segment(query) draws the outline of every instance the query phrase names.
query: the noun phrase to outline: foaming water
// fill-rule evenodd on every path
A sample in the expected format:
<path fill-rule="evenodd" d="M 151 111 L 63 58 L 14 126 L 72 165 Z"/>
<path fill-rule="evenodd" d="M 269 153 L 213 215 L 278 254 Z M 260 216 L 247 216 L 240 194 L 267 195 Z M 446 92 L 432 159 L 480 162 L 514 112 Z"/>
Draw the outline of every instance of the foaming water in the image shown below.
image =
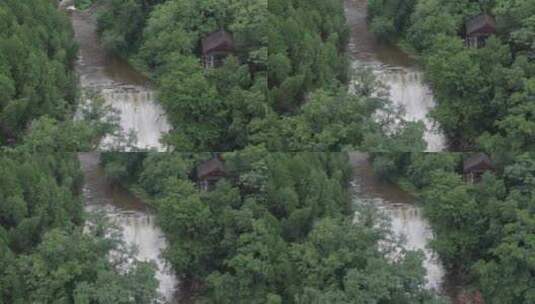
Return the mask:
<path fill-rule="evenodd" d="M 423 265 L 427 272 L 426 277 L 427 282 L 426 287 L 432 289 L 442 292 L 445 272 L 439 260 L 432 250 L 427 247 L 429 242 L 433 238 L 433 234 L 430 225 L 423 215 L 420 207 L 416 205 L 415 199 L 395 185 L 381 180 L 374 174 L 373 170 L 366 154 L 362 153 L 353 153 L 349 155 L 353 169 L 353 184 L 356 201 L 370 203 L 386 214 L 391 221 L 391 228 L 395 235 L 404 239 L 404 248 L 412 250 L 422 250 L 426 256 Z"/>
<path fill-rule="evenodd" d="M 161 134 L 168 132 L 169 128 L 167 121 L 162 109 L 155 101 L 153 92 L 139 87 L 130 86 L 121 88 L 103 89 L 101 94 L 107 104 L 110 104 L 121 113 L 119 123 L 122 130 L 127 133 L 132 132 L 135 134 L 137 141 L 135 145 L 137 148 L 146 149 L 155 148 L 162 151 L 164 148 L 159 141 Z M 106 147 L 109 146 L 113 147 L 114 137 L 108 136 L 102 140 L 102 146 Z"/>
<path fill-rule="evenodd" d="M 387 85 L 393 104 L 397 106 L 403 106 L 404 112 L 404 118 L 409 121 L 423 121 L 426 128 L 424 135 L 424 139 L 427 144 L 427 151 L 432 152 L 436 152 L 444 150 L 445 146 L 445 139 L 431 119 L 426 116 L 434 108 L 435 103 L 432 91 L 423 79 L 423 72 L 405 68 L 403 69 L 394 69 L 378 70 L 378 77 L 381 82 Z"/>
<path fill-rule="evenodd" d="M 79 153 L 79 157 L 85 177 L 83 191 L 86 204 L 86 210 L 90 212 L 98 211 L 102 212 L 116 225 L 121 228 L 123 241 L 129 245 L 134 245 L 137 249 L 136 256 L 138 260 L 155 262 L 157 266 L 156 276 L 159 282 L 159 292 L 166 301 L 170 303 L 174 301 L 178 283 L 177 278 L 161 256 L 161 252 L 167 247 L 167 243 L 161 230 L 155 222 L 155 217 L 142 201 L 120 186 L 111 184 L 107 179 L 100 165 L 100 158 L 98 153 Z"/>
<path fill-rule="evenodd" d="M 128 137 L 127 134 L 134 134 L 136 140 L 132 145 L 138 149 L 155 149 L 162 152 L 167 148 L 160 143 L 160 137 L 171 129 L 163 110 L 156 100 L 154 92 L 150 87 L 148 79 L 129 65 L 126 61 L 107 51 L 101 44 L 96 33 L 95 8 L 84 11 L 73 10 L 72 7 L 69 12 L 75 33 L 75 38 L 79 46 L 79 56 L 75 66 L 79 75 L 81 87 L 91 92 L 95 92 L 103 97 L 106 105 L 109 105 L 118 111 L 121 136 L 109 136 L 103 139 L 100 146 L 100 150 L 116 150 L 125 144 L 121 139 Z M 70 1 L 63 1 L 61 7 L 68 7 Z"/>
<path fill-rule="evenodd" d="M 430 240 L 433 238 L 432 231 L 427 220 L 423 217 L 421 208 L 414 205 L 406 204 L 396 206 L 392 206 L 392 202 L 381 201 L 376 205 L 391 218 L 392 229 L 400 236 L 404 237 L 406 242 L 405 247 L 412 250 L 423 250 L 425 257 L 423 265 L 427 272 L 426 276 L 427 282 L 426 287 L 430 289 L 441 290 L 444 276 L 444 271 L 437 258 L 432 251 L 426 248 Z"/>
<path fill-rule="evenodd" d="M 352 33 L 348 46 L 348 50 L 353 60 L 353 67 L 358 68 L 366 67 L 372 70 L 380 82 L 387 86 L 390 98 L 394 105 L 403 107 L 405 111 L 403 117 L 406 121 L 423 121 L 426 128 L 424 138 L 427 144 L 427 151 L 436 152 L 444 150 L 446 145 L 445 138 L 439 131 L 439 126 L 426 116 L 434 108 L 435 102 L 431 88 L 425 83 L 424 78 L 415 61 L 395 45 L 380 43 L 369 30 L 367 22 L 367 0 L 345 0 L 345 16 Z"/>

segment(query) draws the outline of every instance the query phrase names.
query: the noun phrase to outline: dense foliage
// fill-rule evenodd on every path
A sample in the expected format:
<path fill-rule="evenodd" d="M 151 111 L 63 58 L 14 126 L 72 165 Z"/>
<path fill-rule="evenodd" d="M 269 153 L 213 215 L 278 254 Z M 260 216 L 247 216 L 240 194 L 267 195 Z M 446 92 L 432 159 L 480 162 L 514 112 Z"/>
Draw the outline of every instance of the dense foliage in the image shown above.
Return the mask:
<path fill-rule="evenodd" d="M 370 22 L 370 30 L 378 35 L 379 38 L 390 42 L 394 42 L 396 38 L 406 30 L 410 24 L 410 18 L 417 0 L 368 0 L 368 15 Z"/>
<path fill-rule="evenodd" d="M 68 19 L 55 7 L 56 1 L 1 1 L 0 6 L 0 95 L 0 146 L 9 145 L 0 149 L 0 303 L 102 303 L 155 303 L 158 297 L 156 290 L 157 284 L 153 265 L 134 261 L 129 249 L 118 239 L 115 230 L 99 217 L 87 219 L 81 199 L 82 174 L 75 154 L 60 152 L 95 149 L 101 136 L 115 129 L 115 123 L 105 118 L 114 115 L 98 98 L 92 105 L 78 107 L 76 122 L 73 118 L 77 95 L 72 63 L 77 49 L 72 39 L 72 31 Z"/>
<path fill-rule="evenodd" d="M 26 151 L 50 152 L 61 151 L 86 151 L 96 148 L 101 137 L 108 133 L 118 133 L 115 113 L 98 98 L 90 105 L 79 107 L 77 84 L 73 69 L 73 62 L 76 56 L 77 47 L 74 41 L 71 25 L 64 13 L 58 11 L 54 1 L 46 0 L 28 1 L 9 0 L 0 2 L 0 146 L 15 146 Z M 75 112 L 78 118 L 74 121 Z"/>
<path fill-rule="evenodd" d="M 266 13 L 267 2 L 263 0 L 247 1 L 230 1 L 111 1 L 111 8 L 100 15 L 99 24 L 104 42 L 119 52 L 130 54 L 137 65 L 152 75 L 159 88 L 159 100 L 166 110 L 171 123 L 175 126 L 175 130 L 166 139 L 179 150 L 230 150 L 237 147 L 242 147 L 247 141 L 247 126 L 253 118 L 265 116 L 266 62 L 267 58 Z M 221 28 L 232 32 L 236 43 L 236 51 L 223 68 L 205 72 L 200 59 L 200 42 L 203 37 Z"/>
<path fill-rule="evenodd" d="M 134 184 L 150 198 L 157 210 L 160 225 L 165 232 L 170 244 L 165 254 L 186 286 L 196 291 L 198 303 L 366 303 L 375 301 L 379 303 L 439 303 L 436 299 L 423 289 L 424 283 L 421 255 L 415 252 L 405 252 L 393 260 L 389 258 L 398 247 L 390 243 L 387 230 L 371 210 L 362 207 L 358 221 L 354 223 L 348 188 L 351 173 L 346 155 L 341 153 L 266 153 L 257 149 L 247 149 L 243 151 L 223 154 L 228 177 L 218 182 L 214 191 L 200 191 L 190 176 L 194 176 L 194 168 L 210 154 L 112 154 L 104 155 L 106 171 Z"/>
<path fill-rule="evenodd" d="M 108 48 L 124 56 L 130 55 L 138 49 L 142 41 L 142 32 L 146 22 L 149 13 L 154 5 L 164 2 L 166 0 L 133 0 L 129 1 L 117 0 L 111 0 L 106 3 L 106 9 L 101 11 L 98 19 L 98 30 L 102 37 L 103 44 Z"/>
<path fill-rule="evenodd" d="M 76 83 L 71 67 L 77 52 L 77 47 L 72 39 L 72 30 L 68 19 L 57 10 L 52 1 L 46 0 L 8 0 L 0 2 L 0 146 L 16 140 L 24 133 L 32 121 L 41 116 L 46 115 L 55 120 L 64 120 L 67 115 L 72 112 L 76 93 Z"/>
<path fill-rule="evenodd" d="M 349 36 L 349 29 L 345 23 L 342 1 L 336 0 L 310 1 L 295 0 L 291 1 L 279 0 L 269 0 L 269 29 L 268 33 L 269 41 L 269 100 L 279 110 L 291 110 L 298 107 L 308 93 L 314 89 L 323 87 L 334 86 L 347 82 L 349 63 L 344 52 Z"/>
<path fill-rule="evenodd" d="M 445 1 L 429 0 L 404 1 L 396 0 L 370 0 L 371 26 L 380 36 L 392 40 L 401 38 L 417 52 L 421 54 L 426 74 L 432 85 L 438 104 L 431 114 L 440 124 L 455 146 L 460 149 L 469 149 L 505 147 L 509 146 L 519 150 L 531 150 L 535 141 L 534 120 L 535 30 L 535 2 L 528 0 L 512 1 L 508 0 L 480 1 L 469 1 L 449 0 Z M 486 46 L 478 49 L 466 47 L 463 41 L 465 33 L 465 22 L 483 12 L 494 15 L 497 23 L 497 33 L 487 41 Z"/>
<path fill-rule="evenodd" d="M 117 1 L 113 0 L 100 15 L 99 26 L 103 42 L 115 51 L 127 56 L 139 67 L 151 75 L 158 87 L 159 100 L 164 107 L 174 128 L 164 140 L 179 151 L 231 151 L 244 148 L 249 145 L 264 145 L 269 151 L 337 151 L 347 148 L 366 150 L 389 150 L 415 140 L 416 145 L 408 145 L 411 151 L 425 148 L 421 138 L 422 126 L 401 123 L 402 128 L 394 129 L 394 112 L 386 99 L 370 97 L 377 83 L 369 80 L 374 77 L 365 71 L 359 71 L 355 79 L 362 80 L 350 94 L 346 83 L 351 76 L 344 51 L 349 31 L 345 24 L 342 1 L 275 1 L 257 0 Z M 204 69 L 201 58 L 201 39 L 221 27 L 232 33 L 236 42 L 236 52 L 226 60 L 224 66 L 214 69 Z M 391 113 L 378 123 L 374 114 L 379 111 Z"/>
<path fill-rule="evenodd" d="M 390 177 L 408 181 L 420 195 L 426 215 L 431 222 L 435 236 L 430 246 L 440 255 L 442 261 L 452 274 L 457 275 L 456 282 L 469 292 L 473 289 L 481 293 L 486 303 L 532 303 L 535 299 L 533 284 L 535 280 L 535 265 L 533 261 L 535 250 L 533 236 L 535 232 L 534 204 L 535 156 L 532 152 L 497 155 L 492 159 L 497 169 L 494 173 L 487 172 L 480 183 L 471 184 L 464 181 L 462 175 L 462 159 L 469 156 L 452 153 L 426 154 L 384 154 L 376 156 L 375 166 L 384 172 L 388 172 Z"/>
<path fill-rule="evenodd" d="M 66 153 L 32 154 L 18 152 L 0 154 L 0 303 L 149 303 L 153 303 L 157 297 L 156 290 L 157 285 L 152 264 L 133 262 L 125 247 L 112 234 L 110 229 L 105 222 L 96 220 L 86 221 L 80 197 L 82 177 L 78 161 L 75 154 Z M 113 250 L 113 258 L 109 257 Z"/>

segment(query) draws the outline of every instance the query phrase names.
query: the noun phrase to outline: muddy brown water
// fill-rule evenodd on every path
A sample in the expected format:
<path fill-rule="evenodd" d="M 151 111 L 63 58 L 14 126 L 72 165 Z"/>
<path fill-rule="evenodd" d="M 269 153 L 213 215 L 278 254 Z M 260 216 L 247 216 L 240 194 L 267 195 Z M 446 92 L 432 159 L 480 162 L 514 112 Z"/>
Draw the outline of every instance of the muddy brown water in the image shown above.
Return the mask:
<path fill-rule="evenodd" d="M 166 248 L 167 244 L 162 231 L 157 225 L 155 216 L 143 201 L 133 195 L 126 189 L 109 181 L 106 177 L 103 169 L 100 164 L 100 153 L 92 152 L 78 154 L 85 177 L 83 191 L 87 211 L 104 211 L 107 217 L 122 229 L 125 243 L 138 247 L 137 259 L 154 261 L 158 267 L 157 276 L 160 285 L 159 290 L 162 296 L 170 303 L 176 303 L 180 299 L 186 299 L 180 303 L 190 303 L 191 298 L 185 296 L 181 297 L 179 282 L 172 270 L 161 256 L 161 252 Z M 434 289 L 442 293 L 443 289 L 444 271 L 438 259 L 427 246 L 428 242 L 433 237 L 430 225 L 423 216 L 421 208 L 415 203 L 416 199 L 393 184 L 379 179 L 375 174 L 366 153 L 350 153 L 350 160 L 353 170 L 353 189 L 355 197 L 355 202 L 367 202 L 373 204 L 390 218 L 392 222 L 392 231 L 398 237 L 403 237 L 406 241 L 405 248 L 415 250 L 422 250 L 425 255 L 424 266 L 427 272 L 427 288 Z"/>
<path fill-rule="evenodd" d="M 124 60 L 108 52 L 101 46 L 96 33 L 94 14 L 90 11 L 84 12 L 74 11 L 70 14 L 80 48 L 80 56 L 76 66 L 82 87 L 99 90 L 104 96 L 105 100 L 121 111 L 121 126 L 127 130 L 133 129 L 138 135 L 138 146 L 142 148 L 153 147 L 160 150 L 165 148 L 158 142 L 161 135 L 170 129 L 162 109 L 157 104 L 148 79 L 134 69 Z M 443 136 L 435 131 L 432 122 L 426 119 L 426 115 L 434 105 L 432 93 L 424 81 L 415 61 L 395 46 L 379 43 L 369 31 L 366 20 L 366 0 L 346 0 L 345 4 L 347 20 L 353 31 L 348 49 L 355 63 L 369 65 L 390 88 L 390 93 L 395 103 L 404 105 L 407 109 L 406 118 L 410 120 L 424 119 L 429 130 L 426 134 L 426 140 L 431 151 L 439 151 L 445 147 Z M 97 209 L 105 210 L 107 214 L 123 228 L 124 241 L 139 247 L 138 259 L 154 260 L 158 266 L 158 279 L 160 283 L 160 292 L 169 301 L 175 299 L 178 281 L 160 256 L 161 252 L 167 245 L 162 232 L 156 224 L 154 216 L 144 203 L 124 189 L 108 182 L 99 163 L 99 154 L 81 152 L 79 156 L 85 175 L 84 193 L 89 211 Z M 444 273 L 440 263 L 427 247 L 427 243 L 432 236 L 432 232 L 420 209 L 415 203 L 415 199 L 394 185 L 380 181 L 374 174 L 365 154 L 352 154 L 351 159 L 354 169 L 356 194 L 362 199 L 372 201 L 392 219 L 392 228 L 395 233 L 405 235 L 408 249 L 422 249 L 426 257 L 424 265 L 428 273 L 428 288 L 441 289 Z"/>
<path fill-rule="evenodd" d="M 157 266 L 156 276 L 159 282 L 159 291 L 162 297 L 169 303 L 174 303 L 178 296 L 178 280 L 172 270 L 161 256 L 161 252 L 168 246 L 163 233 L 156 223 L 155 215 L 144 202 L 119 185 L 111 183 L 106 177 L 103 169 L 100 165 L 100 154 L 95 152 L 79 153 L 78 157 L 84 173 L 83 195 L 85 200 L 85 208 L 87 212 L 102 211 L 110 221 L 120 227 L 122 232 L 122 239 L 126 244 L 135 246 L 137 250 L 135 256 L 138 260 L 155 262 Z"/>
<path fill-rule="evenodd" d="M 161 151 L 166 149 L 160 142 L 160 138 L 171 129 L 163 110 L 156 100 L 156 96 L 151 87 L 149 79 L 135 69 L 126 61 L 103 47 L 96 31 L 96 13 L 98 9 L 94 7 L 87 10 L 81 11 L 74 8 L 71 0 L 66 0 L 61 3 L 60 8 L 64 9 L 70 17 L 75 33 L 75 39 L 79 46 L 79 52 L 76 67 L 82 89 L 98 93 L 106 102 L 119 112 L 119 123 L 123 135 L 134 133 L 137 140 L 134 145 L 137 149 L 155 149 Z M 101 143 L 100 150 L 115 150 L 124 145 L 124 141 L 120 137 L 106 136 Z M 84 102 L 91 101 L 83 97 Z"/>
<path fill-rule="evenodd" d="M 424 138 L 427 144 L 427 151 L 434 152 L 441 151 L 446 148 L 446 141 L 437 124 L 426 116 L 436 105 L 429 85 L 424 81 L 424 77 L 415 60 L 395 45 L 379 42 L 375 36 L 369 30 L 367 18 L 367 0 L 344 0 L 346 20 L 351 30 L 351 35 L 347 50 L 353 61 L 353 66 L 357 68 L 362 66 L 370 68 L 377 78 L 389 88 L 390 98 L 395 106 L 403 106 L 405 112 L 403 116 L 407 121 L 423 121 L 427 129 L 424 134 Z"/>
<path fill-rule="evenodd" d="M 352 59 L 354 67 L 368 67 L 387 87 L 393 104 L 403 106 L 405 111 L 404 118 L 409 121 L 424 121 L 427 130 L 424 135 L 428 151 L 443 151 L 446 146 L 446 141 L 437 124 L 426 116 L 435 105 L 432 91 L 426 83 L 416 60 L 412 58 L 395 45 L 382 43 L 369 31 L 367 5 L 368 0 L 344 0 L 346 19 L 351 30 L 351 34 L 348 51 Z M 374 173 L 366 153 L 351 153 L 350 158 L 354 171 L 354 188 L 356 200 L 370 202 L 385 213 L 391 220 L 391 228 L 394 234 L 405 238 L 405 247 L 409 249 L 422 250 L 425 255 L 424 266 L 427 272 L 427 288 L 436 290 L 443 293 L 445 289 L 445 272 L 437 256 L 428 247 L 429 240 L 434 236 L 430 225 L 423 215 L 422 209 L 416 204 L 416 199 L 393 184 L 380 180 Z"/>
<path fill-rule="evenodd" d="M 445 272 L 437 256 L 428 246 L 429 241 L 433 238 L 433 233 L 429 223 L 423 215 L 423 211 L 416 203 L 416 199 L 401 189 L 396 185 L 378 178 L 374 171 L 366 153 L 350 153 L 350 161 L 353 168 L 353 187 L 355 198 L 355 203 L 371 203 L 390 218 L 391 222 L 391 228 L 396 237 L 402 237 L 405 241 L 404 248 L 412 250 L 422 250 L 426 256 L 423 265 L 427 272 L 426 278 L 427 282 L 426 287 L 430 289 L 434 289 L 440 293 L 444 292 L 443 284 Z"/>

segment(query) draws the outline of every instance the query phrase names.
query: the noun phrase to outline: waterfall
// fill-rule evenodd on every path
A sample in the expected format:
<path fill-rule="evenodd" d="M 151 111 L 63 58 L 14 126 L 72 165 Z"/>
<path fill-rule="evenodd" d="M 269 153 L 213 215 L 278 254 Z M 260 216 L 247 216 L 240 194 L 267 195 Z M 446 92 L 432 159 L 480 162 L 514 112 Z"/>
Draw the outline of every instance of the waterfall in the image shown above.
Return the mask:
<path fill-rule="evenodd" d="M 134 132 L 137 140 L 135 146 L 141 149 L 149 149 L 153 148 L 161 152 L 165 148 L 159 141 L 161 134 L 167 133 L 170 128 L 163 110 L 159 104 L 155 101 L 153 92 L 144 88 L 128 86 L 130 87 L 119 87 L 108 89 L 104 89 L 101 94 L 105 100 L 105 104 L 109 104 L 120 113 L 120 119 L 119 124 L 124 133 Z M 114 138 L 110 135 L 103 139 L 101 146 L 113 148 Z"/>
<path fill-rule="evenodd" d="M 415 60 L 395 45 L 381 42 L 377 40 L 373 33 L 369 31 L 367 16 L 367 0 L 345 0 L 345 14 L 347 22 L 351 29 L 351 36 L 347 48 L 348 52 L 353 60 L 353 68 L 360 68 L 367 67 L 377 76 L 378 80 L 388 87 L 391 101 L 394 105 L 403 107 L 405 111 L 404 119 L 408 121 L 423 121 L 426 128 L 424 135 L 428 152 L 437 152 L 446 149 L 445 137 L 440 133 L 438 124 L 434 123 L 427 115 L 435 105 L 433 94 L 428 84 L 426 84 Z"/>
<path fill-rule="evenodd" d="M 149 81 L 146 77 L 130 66 L 128 62 L 108 51 L 101 45 L 96 32 L 96 23 L 94 10 L 90 9 L 86 11 L 75 10 L 70 13 L 71 21 L 75 30 L 75 38 L 79 45 L 79 56 L 75 66 L 80 79 L 80 85 L 85 91 L 95 92 L 103 98 L 106 104 L 118 112 L 118 124 L 122 131 L 119 137 L 109 135 L 103 139 L 100 146 L 100 150 L 120 150 L 125 144 L 123 139 L 132 133 L 135 137 L 133 145 L 136 149 L 165 151 L 165 147 L 160 142 L 160 137 L 171 129 L 162 107 L 157 102 L 152 89 L 147 85 Z M 85 96 L 82 101 L 87 102 Z"/>
<path fill-rule="evenodd" d="M 159 282 L 158 293 L 169 303 L 173 303 L 176 295 L 178 280 L 170 267 L 160 253 L 168 246 L 163 233 L 156 223 L 155 215 L 150 212 L 145 204 L 125 189 L 111 183 L 106 177 L 103 169 L 100 165 L 100 157 L 98 153 L 79 153 L 78 155 L 84 175 L 83 195 L 86 203 L 85 210 L 89 213 L 100 211 L 114 224 L 120 229 L 122 234 L 121 238 L 128 246 L 134 246 L 137 250 L 135 258 L 141 261 L 154 261 L 157 267 L 155 276 Z"/>
<path fill-rule="evenodd" d="M 425 256 L 423 262 L 423 266 L 426 271 L 426 288 L 439 291 L 443 291 L 443 287 L 445 271 L 437 256 L 428 246 L 429 242 L 433 239 L 433 232 L 430 224 L 424 216 L 421 207 L 417 205 L 416 199 L 404 191 L 394 184 L 381 180 L 376 176 L 366 153 L 353 152 L 349 155 L 351 164 L 353 168 L 353 179 L 352 184 L 355 204 L 369 204 L 375 207 L 390 219 L 391 229 L 393 236 L 404 240 L 403 248 L 410 250 L 422 250 Z"/>
<path fill-rule="evenodd" d="M 397 106 L 402 106 L 404 110 L 404 119 L 408 121 L 423 121 L 425 125 L 424 139 L 427 144 L 427 152 L 438 152 L 445 149 L 445 139 L 431 119 L 426 115 L 434 108 L 435 104 L 433 94 L 430 88 L 424 81 L 422 72 L 405 68 L 397 68 L 395 69 L 375 70 L 378 76 L 378 79 L 388 87 L 390 98 L 393 104 Z"/>
<path fill-rule="evenodd" d="M 422 250 L 425 255 L 423 265 L 427 272 L 426 277 L 427 282 L 426 287 L 430 289 L 440 290 L 444 275 L 444 270 L 438 260 L 436 255 L 426 246 L 433 237 L 431 228 L 427 220 L 423 217 L 421 208 L 413 204 L 405 204 L 393 205 L 386 202 L 381 202 L 378 206 L 391 220 L 392 229 L 398 237 L 403 237 L 405 241 L 405 248 L 411 250 Z"/>

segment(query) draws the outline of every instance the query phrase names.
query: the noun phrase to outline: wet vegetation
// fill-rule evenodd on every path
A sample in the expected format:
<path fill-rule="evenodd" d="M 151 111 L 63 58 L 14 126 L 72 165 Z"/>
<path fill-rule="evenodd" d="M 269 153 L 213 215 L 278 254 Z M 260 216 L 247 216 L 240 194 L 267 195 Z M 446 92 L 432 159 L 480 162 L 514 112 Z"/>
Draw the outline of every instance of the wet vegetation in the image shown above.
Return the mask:
<path fill-rule="evenodd" d="M 57 121 L 63 121 L 73 110 L 76 94 L 76 82 L 71 67 L 76 55 L 77 48 L 72 39 L 72 31 L 68 19 L 57 11 L 56 7 L 46 0 L 30 1 L 7 0 L 0 3 L 0 74 L 0 144 L 6 144 L 18 140 L 34 120 L 44 116 Z"/>
<path fill-rule="evenodd" d="M 267 153 L 253 148 L 239 152 L 223 153 L 226 177 L 220 180 L 212 191 L 199 191 L 195 175 L 195 168 L 212 155 L 171 153 L 161 154 L 105 154 L 103 158 L 108 174 L 129 183 L 152 202 L 157 211 L 160 224 L 171 244 L 164 254 L 183 281 L 183 288 L 193 289 L 197 303 L 348 303 L 377 301 L 388 303 L 393 299 L 398 303 L 443 303 L 424 288 L 424 272 L 421 253 L 408 251 L 396 254 L 396 259 L 389 258 L 399 248 L 373 209 L 359 207 L 358 220 L 354 222 L 354 209 L 350 202 L 349 182 L 352 174 L 345 153 Z"/>
<path fill-rule="evenodd" d="M 110 109 L 97 101 L 91 106 L 79 107 L 79 120 L 73 121 L 78 94 L 73 69 L 73 62 L 77 49 L 72 39 L 72 31 L 69 20 L 49 0 L 21 1 L 0 1 L 0 303 L 155 303 L 158 296 L 153 264 L 133 260 L 132 251 L 120 239 L 117 229 L 109 225 L 105 219 L 85 213 L 80 195 L 82 191 L 82 175 L 76 154 L 68 152 L 94 149 L 102 135 L 115 129 L 114 122 L 99 120 L 110 115 Z"/>
<path fill-rule="evenodd" d="M 138 66 L 152 76 L 158 88 L 159 99 L 175 129 L 164 140 L 180 151 L 228 151 L 244 148 L 249 145 L 263 145 L 271 151 L 338 151 L 343 149 L 384 150 L 409 149 L 417 152 L 426 148 L 422 142 L 422 125 L 402 122 L 397 129 L 393 127 L 396 112 L 385 98 L 372 98 L 371 94 L 377 85 L 368 71 L 359 71 L 355 77 L 359 82 L 352 94 L 348 93 L 347 81 L 352 76 L 344 51 L 349 31 L 345 25 L 342 1 L 275 1 L 258 0 L 252 1 L 114 1 L 100 15 L 99 24 L 102 40 L 109 48 L 127 56 Z M 222 28 L 234 34 L 236 51 L 221 68 L 204 70 L 202 62 L 201 41 L 209 33 Z M 373 114 L 379 110 L 389 113 L 377 122 Z"/>
<path fill-rule="evenodd" d="M 485 303 L 533 303 L 533 283 L 535 279 L 532 258 L 535 254 L 533 239 L 535 224 L 533 209 L 535 166 L 535 156 L 532 152 L 495 155 L 491 158 L 495 167 L 495 171 L 487 171 L 479 183 L 470 183 L 463 177 L 462 160 L 474 154 L 443 153 L 429 154 L 422 153 L 404 154 L 377 154 L 374 162 L 376 169 L 386 177 L 406 185 L 419 195 L 426 215 L 433 227 L 435 237 L 430 246 L 439 254 L 443 263 L 455 277 L 454 285 L 463 286 L 464 292 L 460 297 L 482 297 Z"/>
<path fill-rule="evenodd" d="M 157 285 L 152 264 L 132 261 L 130 251 L 121 242 L 115 230 L 100 217 L 88 218 L 84 212 L 81 197 L 82 174 L 75 154 L 67 153 L 28 154 L 24 153 L 0 153 L 0 303 L 153 303 L 157 296 L 156 289 Z"/>
<path fill-rule="evenodd" d="M 116 131 L 113 111 L 98 101 L 90 105 L 78 108 L 79 116 L 77 121 L 73 121 L 74 114 L 77 109 L 79 95 L 76 78 L 73 67 L 78 47 L 73 40 L 73 32 L 68 18 L 49 0 L 7 0 L 0 3 L 0 64 L 0 146 L 18 146 L 19 150 L 44 152 L 65 151 L 83 151 L 95 148 L 99 138 L 106 133 Z"/>
<path fill-rule="evenodd" d="M 463 175 L 463 161 L 474 153 L 416 153 L 425 150 L 422 124 L 403 121 L 371 71 L 351 68 L 345 50 L 349 37 L 342 0 L 100 0 L 73 1 L 81 9 L 97 4 L 100 41 L 108 49 L 122 56 L 151 78 L 174 129 L 162 139 L 177 151 L 229 151 L 216 154 L 223 160 L 225 174 L 211 189 L 202 189 L 198 167 L 217 153 L 104 153 L 102 164 L 109 180 L 127 186 L 150 204 L 169 244 L 163 255 L 179 278 L 188 301 L 199 303 L 338 304 L 361 303 L 447 303 L 434 291 L 426 289 L 422 252 L 406 250 L 390 229 L 388 220 L 374 207 L 352 204 L 351 171 L 347 155 L 333 151 L 371 151 L 375 173 L 415 194 L 433 228 L 434 238 L 430 244 L 458 286 L 460 301 L 525 304 L 534 302 L 535 210 L 535 80 L 535 6 L 531 0 L 456 1 L 452 0 L 369 0 L 370 27 L 381 40 L 400 44 L 419 58 L 439 104 L 430 114 L 442 126 L 454 149 L 486 151 L 494 167 L 475 182 Z M 75 152 L 97 149 L 102 136 L 117 131 L 116 113 L 96 97 L 90 106 L 79 101 L 92 93 L 79 91 L 74 66 L 78 49 L 68 17 L 52 0 L 4 0 L 0 2 L 0 304 L 45 303 L 160 303 L 155 264 L 135 260 L 135 251 L 122 242 L 120 232 L 101 215 L 84 211 L 82 173 Z M 217 68 L 204 68 L 201 40 L 221 28 L 233 34 L 236 50 Z M 478 49 L 464 44 L 466 21 L 482 12 L 495 16 L 498 30 Z"/>
<path fill-rule="evenodd" d="M 456 148 L 466 150 L 490 150 L 511 147 L 518 150 L 534 150 L 533 116 L 535 100 L 533 88 L 535 65 L 535 50 L 534 46 L 535 30 L 533 19 L 535 12 L 535 5 L 530 0 L 520 1 L 499 0 L 489 1 L 445 1 L 423 0 L 410 1 L 396 0 L 369 0 L 372 27 L 380 36 L 390 40 L 401 40 L 412 47 L 421 57 L 428 78 L 432 85 L 438 105 L 431 114 L 440 124 Z M 464 43 L 465 22 L 482 12 L 495 16 L 497 31 L 482 48 L 469 48 Z"/>

